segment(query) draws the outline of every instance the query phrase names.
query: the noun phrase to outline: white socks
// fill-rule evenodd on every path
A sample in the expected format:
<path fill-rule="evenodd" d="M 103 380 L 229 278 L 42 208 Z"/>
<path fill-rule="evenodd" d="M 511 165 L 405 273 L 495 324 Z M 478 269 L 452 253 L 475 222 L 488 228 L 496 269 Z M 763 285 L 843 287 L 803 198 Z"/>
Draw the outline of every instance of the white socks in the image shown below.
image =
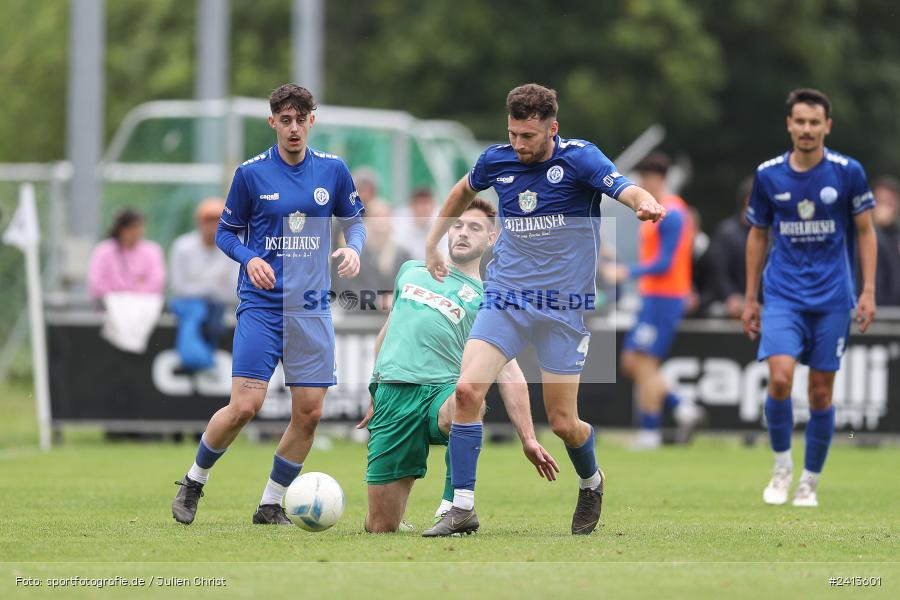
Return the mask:
<path fill-rule="evenodd" d="M 800 482 L 807 482 L 814 490 L 816 487 L 821 473 L 815 473 L 804 469 L 801 475 Z"/>
<path fill-rule="evenodd" d="M 790 449 L 782 452 L 774 452 L 775 466 L 776 470 L 782 468 L 792 472 L 793 466 L 792 460 L 791 453 Z"/>
<path fill-rule="evenodd" d="M 210 469 L 201 468 L 195 461 L 187 474 L 188 478 L 201 484 L 206 484 L 208 480 Z"/>
<path fill-rule="evenodd" d="M 579 479 L 579 489 L 592 489 L 596 488 L 600 485 L 601 481 L 601 477 L 599 469 L 594 475 L 587 479 Z"/>
<path fill-rule="evenodd" d="M 463 510 L 474 510 L 475 495 L 474 490 L 455 489 L 454 492 L 454 497 L 452 505 Z"/>
<path fill-rule="evenodd" d="M 445 499 L 442 499 L 440 504 L 434 515 L 436 517 L 442 516 L 445 512 L 449 511 L 453 504 L 452 502 Z"/>
<path fill-rule="evenodd" d="M 282 501 L 288 487 L 279 484 L 270 478 L 267 484 L 260 501 L 260 506 L 270 504 L 281 505 Z"/>

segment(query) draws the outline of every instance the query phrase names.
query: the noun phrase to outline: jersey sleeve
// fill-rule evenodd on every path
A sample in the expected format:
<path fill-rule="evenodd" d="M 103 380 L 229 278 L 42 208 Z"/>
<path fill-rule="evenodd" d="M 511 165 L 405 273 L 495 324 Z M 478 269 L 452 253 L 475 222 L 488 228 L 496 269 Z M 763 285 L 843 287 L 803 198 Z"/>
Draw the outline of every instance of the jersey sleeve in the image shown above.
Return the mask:
<path fill-rule="evenodd" d="M 225 207 L 220 220 L 222 224 L 228 228 L 238 230 L 246 228 L 250 220 L 252 201 L 241 167 L 236 170 L 228 194 Z"/>
<path fill-rule="evenodd" d="M 468 181 L 470 188 L 478 192 L 488 189 L 491 185 L 489 176 L 487 170 L 487 149 L 480 156 L 469 173 L 468 177 Z"/>
<path fill-rule="evenodd" d="M 633 184 L 629 179 L 617 171 L 614 164 L 594 144 L 587 144 L 581 151 L 577 164 L 579 177 L 587 186 L 611 197 L 617 199 L 621 191 Z"/>
<path fill-rule="evenodd" d="M 765 189 L 764 183 L 761 178 L 758 171 L 754 178 L 751 194 L 745 215 L 747 220 L 751 225 L 762 228 L 766 228 L 771 226 L 773 217 L 771 203 Z"/>
<path fill-rule="evenodd" d="M 867 210 L 874 208 L 874 197 L 869 187 L 864 169 L 858 162 L 852 161 L 849 175 L 849 187 L 851 199 L 850 206 L 850 213 L 855 216 Z"/>
<path fill-rule="evenodd" d="M 337 171 L 335 189 L 338 196 L 334 205 L 334 215 L 342 219 L 348 219 L 359 215 L 363 215 L 365 211 L 349 170 L 345 164 L 341 162 L 340 167 Z"/>

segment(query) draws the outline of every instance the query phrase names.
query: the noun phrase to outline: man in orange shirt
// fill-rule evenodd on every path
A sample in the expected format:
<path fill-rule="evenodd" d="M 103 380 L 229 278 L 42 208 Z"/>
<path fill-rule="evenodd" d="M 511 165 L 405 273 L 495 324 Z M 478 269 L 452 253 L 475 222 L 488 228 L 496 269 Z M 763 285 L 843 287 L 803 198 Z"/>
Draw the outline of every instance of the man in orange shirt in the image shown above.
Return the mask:
<path fill-rule="evenodd" d="M 666 176 L 672 160 L 666 155 L 655 151 L 638 164 L 639 185 L 652 194 L 667 210 L 667 218 L 660 223 L 642 222 L 639 231 L 639 264 L 631 268 L 619 264 L 611 275 L 618 281 L 637 277 L 642 306 L 637 321 L 625 338 L 620 362 L 623 373 L 635 383 L 642 428 L 632 448 L 640 450 L 654 449 L 660 446 L 662 413 L 664 407 L 673 410 L 679 429 L 679 438 L 684 441 L 702 416 L 701 410 L 693 403 L 682 402 L 669 388 L 660 370 L 660 362 L 667 356 L 691 290 L 694 225 L 685 200 L 667 191 Z"/>

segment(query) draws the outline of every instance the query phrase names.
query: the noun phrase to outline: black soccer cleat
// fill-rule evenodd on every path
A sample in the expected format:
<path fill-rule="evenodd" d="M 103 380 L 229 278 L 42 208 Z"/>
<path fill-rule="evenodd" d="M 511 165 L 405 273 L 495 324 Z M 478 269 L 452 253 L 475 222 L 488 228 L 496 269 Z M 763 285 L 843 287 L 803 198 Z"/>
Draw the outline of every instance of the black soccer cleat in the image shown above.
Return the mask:
<path fill-rule="evenodd" d="M 574 535 L 590 535 L 596 528 L 600 518 L 604 489 L 606 478 L 600 469 L 601 482 L 596 488 L 584 489 L 580 489 L 577 504 L 573 516 L 571 533 Z"/>
<path fill-rule="evenodd" d="M 438 537 L 457 536 L 463 534 L 467 535 L 475 532 L 479 529 L 480 524 L 474 509 L 467 511 L 454 506 L 448 511 L 443 516 L 433 527 L 423 532 L 422 537 Z"/>
<path fill-rule="evenodd" d="M 252 517 L 252 523 L 257 524 L 286 525 L 291 525 L 292 523 L 286 514 L 283 507 L 277 504 L 267 504 L 258 506 L 257 510 Z"/>
<path fill-rule="evenodd" d="M 191 524 L 195 517 L 199 500 L 204 494 L 202 490 L 205 485 L 190 479 L 186 474 L 183 480 L 174 482 L 180 487 L 172 503 L 172 513 L 175 520 L 183 524 Z"/>

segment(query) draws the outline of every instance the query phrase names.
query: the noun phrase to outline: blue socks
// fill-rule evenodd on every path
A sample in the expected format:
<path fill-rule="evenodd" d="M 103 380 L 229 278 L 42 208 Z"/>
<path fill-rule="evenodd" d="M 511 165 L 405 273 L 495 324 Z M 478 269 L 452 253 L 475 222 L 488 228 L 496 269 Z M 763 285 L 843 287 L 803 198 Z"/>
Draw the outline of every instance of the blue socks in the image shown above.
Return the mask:
<path fill-rule="evenodd" d="M 577 474 L 580 478 L 584 480 L 592 478 L 598 471 L 598 469 L 595 452 L 595 437 L 593 427 L 590 427 L 590 433 L 588 438 L 581 446 L 574 448 L 565 446 Z"/>
<path fill-rule="evenodd" d="M 477 461 L 481 448 L 483 432 L 483 424 L 480 422 L 464 424 L 453 422 L 451 427 L 448 451 L 449 455 L 452 485 L 455 490 L 467 490 L 474 491 L 476 476 Z"/>
<path fill-rule="evenodd" d="M 273 460 L 273 467 L 269 478 L 276 483 L 285 487 L 289 486 L 294 479 L 298 476 L 302 468 L 302 463 L 294 463 L 280 456 L 276 453 Z"/>
<path fill-rule="evenodd" d="M 195 460 L 195 463 L 200 467 L 204 469 L 210 469 L 215 463 L 224 453 L 226 449 L 218 449 L 212 448 L 206 444 L 205 437 L 201 437 Z"/>
<path fill-rule="evenodd" d="M 662 419 L 662 413 L 652 413 L 640 412 L 640 428 L 646 430 L 660 430 Z M 592 429 L 591 439 L 593 439 L 593 431 Z"/>
<path fill-rule="evenodd" d="M 820 473 L 824 465 L 833 435 L 835 427 L 835 410 L 833 405 L 824 410 L 810 409 L 810 419 L 806 428 L 805 469 L 813 473 Z"/>
<path fill-rule="evenodd" d="M 765 412 L 772 450 L 776 452 L 783 452 L 789 450 L 791 446 L 791 437 L 793 429 L 793 416 L 792 403 L 790 398 L 783 400 L 776 400 L 767 394 L 765 405 Z"/>
<path fill-rule="evenodd" d="M 680 398 L 676 395 L 670 391 L 668 391 L 664 399 L 664 408 L 671 411 L 675 409 L 680 403 Z"/>

